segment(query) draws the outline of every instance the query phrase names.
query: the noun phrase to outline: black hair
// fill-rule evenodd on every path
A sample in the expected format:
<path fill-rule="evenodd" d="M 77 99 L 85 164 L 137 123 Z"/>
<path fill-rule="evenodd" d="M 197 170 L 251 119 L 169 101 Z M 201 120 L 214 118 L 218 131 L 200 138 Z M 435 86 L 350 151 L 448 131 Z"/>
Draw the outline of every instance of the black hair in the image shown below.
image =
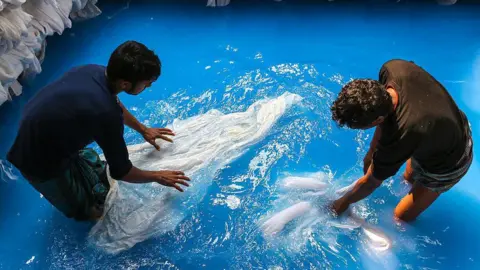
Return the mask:
<path fill-rule="evenodd" d="M 155 80 L 161 75 L 161 62 L 157 55 L 143 44 L 135 41 L 127 41 L 117 47 L 110 57 L 107 68 L 107 76 L 109 81 L 113 83 L 118 80 L 124 80 L 135 85 L 137 82 L 145 80 Z"/>
<path fill-rule="evenodd" d="M 390 95 L 382 84 L 378 81 L 370 79 L 357 79 L 346 84 L 341 90 L 337 98 L 331 107 L 332 119 L 341 127 L 346 126 L 350 128 L 366 128 L 381 116 L 386 116 L 393 111 L 393 103 Z"/>

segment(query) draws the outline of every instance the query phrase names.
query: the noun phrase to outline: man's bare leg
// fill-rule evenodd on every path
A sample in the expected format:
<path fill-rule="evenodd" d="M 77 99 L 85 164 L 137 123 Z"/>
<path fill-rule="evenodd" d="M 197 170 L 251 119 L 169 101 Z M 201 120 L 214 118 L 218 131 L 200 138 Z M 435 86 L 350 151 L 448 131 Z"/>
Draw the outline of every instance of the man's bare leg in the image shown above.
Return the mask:
<path fill-rule="evenodd" d="M 423 186 L 418 182 L 413 184 L 413 186 L 409 193 L 401 200 L 395 209 L 394 214 L 396 218 L 409 222 L 415 219 L 435 201 L 440 195 L 440 193 L 432 191 Z"/>
<path fill-rule="evenodd" d="M 413 170 L 411 166 L 411 159 L 408 159 L 406 163 L 406 167 L 405 171 L 403 175 L 404 178 L 408 183 L 413 184 L 413 178 L 412 180 L 413 174 Z"/>
<path fill-rule="evenodd" d="M 90 218 L 91 221 L 98 221 L 103 215 L 104 209 L 103 205 L 95 205 L 91 207 Z"/>

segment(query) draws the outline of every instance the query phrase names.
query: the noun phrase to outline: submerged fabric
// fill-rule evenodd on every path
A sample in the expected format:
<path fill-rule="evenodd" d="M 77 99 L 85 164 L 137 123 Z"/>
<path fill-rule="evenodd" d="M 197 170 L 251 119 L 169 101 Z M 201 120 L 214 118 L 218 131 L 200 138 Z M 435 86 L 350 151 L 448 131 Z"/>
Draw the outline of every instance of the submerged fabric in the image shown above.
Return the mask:
<path fill-rule="evenodd" d="M 52 178 L 57 176 L 65 169 L 69 159 L 79 151 L 95 140 L 105 153 L 112 177 L 117 179 L 122 177 L 130 170 L 131 165 L 123 136 L 124 127 L 122 110 L 117 101 L 116 96 L 112 95 L 108 89 L 104 66 L 94 65 L 86 65 L 71 69 L 60 78 L 43 88 L 28 102 L 23 111 L 19 130 L 14 143 L 8 154 L 8 160 L 22 172 L 41 178 Z"/>
<path fill-rule="evenodd" d="M 226 115 L 217 110 L 212 110 L 204 114 L 184 120 L 174 121 L 171 127 L 176 134 L 175 144 L 161 143 L 162 151 L 157 151 L 148 143 L 129 146 L 130 157 L 134 165 L 146 170 L 180 170 L 185 172 L 192 180 L 189 187 L 182 193 L 155 183 L 151 184 L 138 185 L 118 182 L 117 189 L 112 188 L 107 198 L 104 218 L 93 227 L 90 233 L 90 240 L 97 246 L 109 253 L 116 253 L 127 249 L 148 238 L 166 233 L 174 229 L 192 209 L 200 202 L 218 170 L 229 164 L 234 159 L 238 157 L 251 145 L 262 139 L 282 115 L 293 105 L 301 101 L 301 97 L 287 92 L 278 98 L 262 100 L 253 104 L 244 112 L 231 113 Z"/>
<path fill-rule="evenodd" d="M 380 70 L 379 81 L 387 87 L 392 87 L 399 93 L 399 101 L 394 113 L 387 117 L 380 127 L 382 132 L 373 160 L 373 173 L 376 178 L 383 180 L 395 174 L 398 170 L 409 158 L 413 157 L 421 164 L 423 168 L 431 173 L 443 174 L 455 170 L 457 163 L 464 153 L 467 137 L 464 130 L 465 122 L 459 109 L 445 87 L 426 71 L 412 62 L 401 60 L 392 60 L 385 63 Z"/>
<path fill-rule="evenodd" d="M 69 218 L 74 218 L 78 220 L 89 220 L 91 213 L 91 209 L 96 205 L 101 207 L 104 203 L 107 194 L 109 189 L 109 183 L 107 178 L 105 162 L 101 160 L 98 154 L 92 149 L 86 149 L 79 151 L 77 155 L 71 159 L 67 170 L 59 177 L 52 179 L 39 179 L 25 175 L 33 187 L 45 197 L 48 201 Z"/>

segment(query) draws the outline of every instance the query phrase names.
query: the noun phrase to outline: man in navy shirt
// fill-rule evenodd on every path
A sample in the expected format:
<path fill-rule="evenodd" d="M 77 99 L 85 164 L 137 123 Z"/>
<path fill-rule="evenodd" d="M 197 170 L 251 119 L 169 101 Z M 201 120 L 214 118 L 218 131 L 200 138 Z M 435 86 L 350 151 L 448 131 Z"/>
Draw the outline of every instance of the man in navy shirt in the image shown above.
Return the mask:
<path fill-rule="evenodd" d="M 8 154 L 8 160 L 20 170 L 23 175 L 36 190 L 43 194 L 46 199 L 67 216 L 80 220 L 95 220 L 103 214 L 103 205 L 110 186 L 107 179 L 105 162 L 101 161 L 97 153 L 93 150 L 84 147 L 95 141 L 103 151 L 109 168 L 110 177 L 132 183 L 142 183 L 155 182 L 183 191 L 179 185 L 188 186 L 189 178 L 179 171 L 143 171 L 132 165 L 123 136 L 125 124 L 138 132 L 159 151 L 160 149 L 154 140 L 161 139 L 172 142 L 166 135 L 175 136 L 171 130 L 163 128 L 148 128 L 139 122 L 119 101 L 117 95 L 122 92 L 133 95 L 139 94 L 152 84 L 161 74 L 161 64 L 157 55 L 143 44 L 133 41 L 127 41 L 119 46 L 112 54 L 106 67 L 98 65 L 86 65 L 73 68 L 57 80 L 48 85 L 33 97 L 25 107 L 16 139 Z"/>

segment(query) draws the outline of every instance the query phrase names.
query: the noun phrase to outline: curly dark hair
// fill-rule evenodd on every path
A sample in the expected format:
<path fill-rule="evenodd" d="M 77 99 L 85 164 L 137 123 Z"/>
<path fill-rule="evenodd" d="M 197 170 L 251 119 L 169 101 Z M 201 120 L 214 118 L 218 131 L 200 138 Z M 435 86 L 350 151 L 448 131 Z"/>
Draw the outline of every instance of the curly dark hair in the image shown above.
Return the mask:
<path fill-rule="evenodd" d="M 386 116 L 393 111 L 393 103 L 390 95 L 382 84 L 378 81 L 370 79 L 356 79 L 345 85 L 341 90 L 337 98 L 331 107 L 332 119 L 341 127 L 346 126 L 355 129 L 359 129 L 369 127 L 379 116 Z"/>

